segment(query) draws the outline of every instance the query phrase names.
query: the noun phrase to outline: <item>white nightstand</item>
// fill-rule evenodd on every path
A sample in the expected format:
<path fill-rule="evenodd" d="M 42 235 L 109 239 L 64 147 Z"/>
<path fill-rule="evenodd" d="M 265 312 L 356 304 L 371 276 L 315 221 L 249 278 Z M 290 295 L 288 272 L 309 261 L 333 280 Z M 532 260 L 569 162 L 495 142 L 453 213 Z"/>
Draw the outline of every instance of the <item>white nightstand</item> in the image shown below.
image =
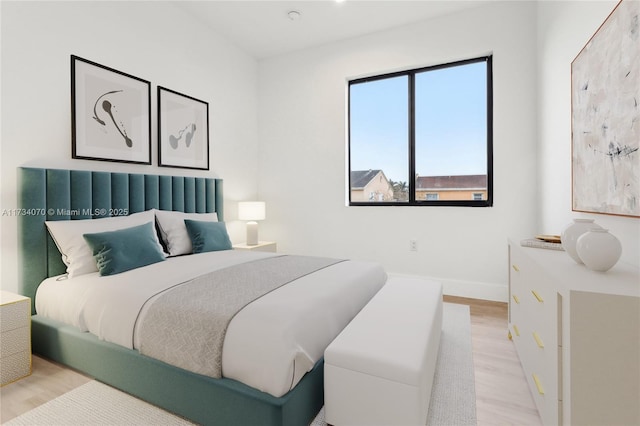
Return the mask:
<path fill-rule="evenodd" d="M 238 250 L 260 251 L 269 252 L 277 252 L 277 245 L 275 242 L 259 241 L 258 245 L 248 245 L 244 243 L 238 244 L 233 245 L 233 249 Z"/>
<path fill-rule="evenodd" d="M 0 363 L 2 367 L 0 371 L 0 385 L 5 385 L 31 374 L 31 302 L 30 298 L 4 291 L 0 291 Z"/>

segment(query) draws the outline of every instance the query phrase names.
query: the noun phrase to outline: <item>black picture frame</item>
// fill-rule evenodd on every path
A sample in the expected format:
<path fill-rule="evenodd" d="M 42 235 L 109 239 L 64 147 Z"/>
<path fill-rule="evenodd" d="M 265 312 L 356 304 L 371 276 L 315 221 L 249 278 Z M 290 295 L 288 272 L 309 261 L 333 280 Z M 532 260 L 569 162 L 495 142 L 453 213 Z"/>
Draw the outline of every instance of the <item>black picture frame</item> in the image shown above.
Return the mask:
<path fill-rule="evenodd" d="M 203 170 L 209 170 L 209 116 L 208 103 L 190 96 L 172 90 L 158 85 L 157 91 L 158 105 L 158 166 L 163 167 L 170 167 Z"/>
<path fill-rule="evenodd" d="M 72 117 L 72 158 L 105 161 L 144 164 L 151 165 L 151 82 L 71 54 L 71 95 Z"/>

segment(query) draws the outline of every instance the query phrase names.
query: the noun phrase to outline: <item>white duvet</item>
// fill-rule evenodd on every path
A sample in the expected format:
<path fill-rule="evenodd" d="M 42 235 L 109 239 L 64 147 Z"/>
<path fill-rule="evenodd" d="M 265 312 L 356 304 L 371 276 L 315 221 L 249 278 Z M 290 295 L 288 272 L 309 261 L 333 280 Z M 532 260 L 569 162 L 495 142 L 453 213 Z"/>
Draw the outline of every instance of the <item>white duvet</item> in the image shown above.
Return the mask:
<path fill-rule="evenodd" d="M 387 275 L 378 264 L 346 260 L 303 277 L 268 294 L 248 305 L 233 318 L 228 328 L 223 348 L 222 371 L 224 377 L 231 378 L 278 397 L 287 393 L 322 356 L 326 347 L 385 283 Z M 271 253 L 230 250 L 170 258 L 165 261 L 112 276 L 100 277 L 97 272 L 69 279 L 54 277 L 47 279 L 39 286 L 36 297 L 36 310 L 39 315 L 69 324 L 96 335 L 101 339 L 129 348 L 137 348 L 136 324 L 145 312 L 145 304 L 166 289 L 211 271 L 260 258 L 278 255 Z"/>

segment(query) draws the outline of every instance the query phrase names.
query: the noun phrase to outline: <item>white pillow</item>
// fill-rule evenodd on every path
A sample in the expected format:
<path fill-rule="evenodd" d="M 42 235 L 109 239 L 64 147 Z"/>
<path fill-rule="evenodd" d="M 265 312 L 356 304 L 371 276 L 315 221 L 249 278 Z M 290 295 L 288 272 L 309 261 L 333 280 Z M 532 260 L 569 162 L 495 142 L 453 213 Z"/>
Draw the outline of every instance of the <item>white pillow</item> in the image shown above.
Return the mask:
<path fill-rule="evenodd" d="M 191 240 L 187 232 L 186 226 L 184 222 L 185 219 L 193 220 L 217 222 L 218 218 L 217 213 L 186 213 L 174 211 L 154 210 L 161 236 L 169 252 L 170 256 L 185 254 L 190 254 L 193 250 Z"/>
<path fill-rule="evenodd" d="M 53 221 L 44 222 L 62 255 L 62 260 L 67 266 L 67 271 L 69 278 L 98 271 L 92 252 L 83 237 L 84 234 L 112 231 L 150 223 L 155 224 L 155 216 L 153 210 L 132 214 L 128 216 L 122 216 L 96 219 Z M 163 251 L 162 247 L 156 235 L 156 239 L 159 249 Z"/>

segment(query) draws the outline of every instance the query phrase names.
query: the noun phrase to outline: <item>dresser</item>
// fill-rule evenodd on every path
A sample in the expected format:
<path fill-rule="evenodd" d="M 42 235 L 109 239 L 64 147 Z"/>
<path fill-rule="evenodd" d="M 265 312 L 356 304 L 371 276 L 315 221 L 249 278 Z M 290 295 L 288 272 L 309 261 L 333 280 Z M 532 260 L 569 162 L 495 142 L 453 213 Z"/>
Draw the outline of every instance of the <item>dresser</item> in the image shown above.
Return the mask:
<path fill-rule="evenodd" d="M 620 262 L 606 273 L 593 272 L 575 262 L 563 251 L 524 247 L 509 240 L 509 336 L 513 340 L 538 411 L 545 425 L 640 425 L 640 274 L 637 267 Z"/>
<path fill-rule="evenodd" d="M 31 331 L 30 327 L 31 313 L 31 302 L 29 298 L 0 290 L 0 385 L 5 385 L 31 374 Z"/>

